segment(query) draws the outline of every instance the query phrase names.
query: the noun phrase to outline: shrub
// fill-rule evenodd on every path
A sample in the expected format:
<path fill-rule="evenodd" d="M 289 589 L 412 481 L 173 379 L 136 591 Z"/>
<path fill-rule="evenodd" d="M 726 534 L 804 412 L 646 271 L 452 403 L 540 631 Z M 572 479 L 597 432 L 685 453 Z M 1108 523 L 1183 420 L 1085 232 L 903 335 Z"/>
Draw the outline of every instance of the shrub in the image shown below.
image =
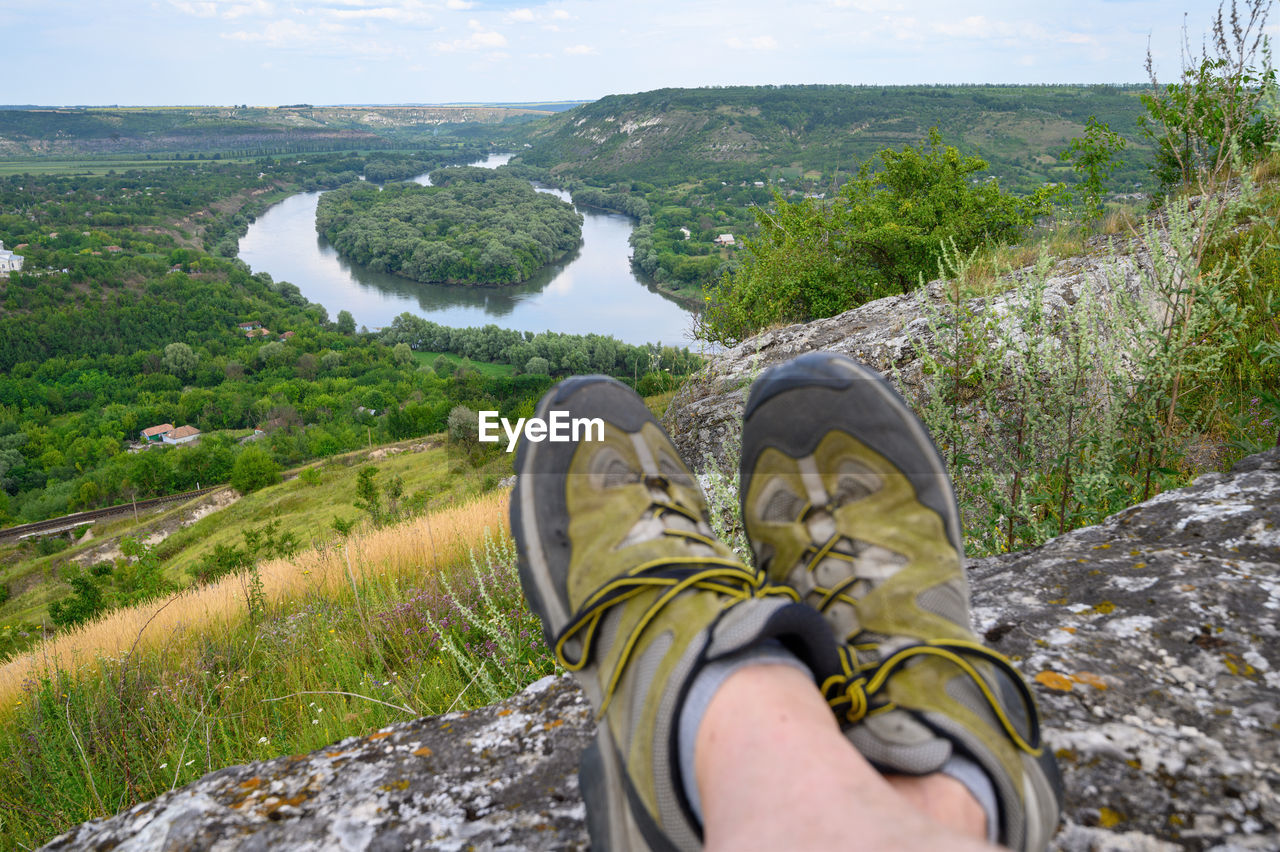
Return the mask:
<path fill-rule="evenodd" d="M 921 147 L 880 151 L 875 160 L 864 164 L 830 204 L 808 199 L 794 205 L 775 193 L 773 209 L 756 209 L 760 236 L 748 241 L 744 262 L 734 274 L 726 274 L 711 290 L 696 332 L 704 339 L 730 345 L 771 324 L 831 316 L 871 300 L 898 292 L 905 293 L 936 272 L 945 241 L 966 253 L 981 245 L 1005 243 L 1020 236 L 1038 215 L 1049 212 L 1058 189 L 1047 187 L 1025 200 L 1002 191 L 994 179 L 974 182 L 987 163 L 943 143 L 935 127 Z"/>
<path fill-rule="evenodd" d="M 249 446 L 241 452 L 234 463 L 231 475 L 231 485 L 244 495 L 280 481 L 280 467 L 266 451 L 256 446 Z"/>

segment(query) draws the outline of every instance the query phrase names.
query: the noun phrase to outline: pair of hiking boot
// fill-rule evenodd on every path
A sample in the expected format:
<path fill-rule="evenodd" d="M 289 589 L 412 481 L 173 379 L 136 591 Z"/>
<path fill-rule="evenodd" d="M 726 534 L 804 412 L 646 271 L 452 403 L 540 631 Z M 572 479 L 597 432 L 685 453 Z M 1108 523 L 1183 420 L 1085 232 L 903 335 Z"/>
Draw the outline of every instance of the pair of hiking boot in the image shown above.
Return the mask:
<path fill-rule="evenodd" d="M 811 353 L 768 370 L 754 383 L 744 413 L 740 489 L 743 520 L 757 563 L 749 567 L 711 533 L 703 492 L 660 425 L 630 388 L 604 376 L 575 377 L 550 390 L 535 415 L 603 420 L 601 441 L 520 443 L 510 512 L 523 589 L 559 662 L 575 674 L 600 718 L 596 742 L 584 754 L 580 777 L 593 847 L 605 849 L 690 849 L 701 845 L 701 829 L 681 780 L 676 729 L 688 688 L 705 665 L 766 644 L 779 644 L 807 666 L 854 746 L 880 771 L 927 776 L 959 756 L 977 764 L 991 781 L 999 811 L 997 840 L 1013 849 L 1043 849 L 1056 828 L 1062 792 L 1052 756 L 1041 746 L 1035 702 L 1023 680 L 1001 656 L 984 648 L 971 630 L 959 516 L 945 469 L 925 429 L 890 385 L 873 371 L 834 353 Z"/>

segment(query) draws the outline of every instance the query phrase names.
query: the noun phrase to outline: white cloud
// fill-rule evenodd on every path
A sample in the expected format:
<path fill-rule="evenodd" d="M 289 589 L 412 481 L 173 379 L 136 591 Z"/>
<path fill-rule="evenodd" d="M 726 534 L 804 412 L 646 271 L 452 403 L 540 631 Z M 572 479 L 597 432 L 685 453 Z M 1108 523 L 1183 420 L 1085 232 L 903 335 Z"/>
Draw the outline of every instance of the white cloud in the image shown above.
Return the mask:
<path fill-rule="evenodd" d="M 432 45 L 433 49 L 443 52 L 453 52 L 495 50 L 505 47 L 508 39 L 501 33 L 493 30 L 486 29 L 480 21 L 473 19 L 467 23 L 472 32 L 469 36 L 446 42 L 437 42 Z"/>
<path fill-rule="evenodd" d="M 325 15 L 340 20 L 365 21 L 387 21 L 402 25 L 425 25 L 432 21 L 433 17 L 426 5 L 418 0 L 410 0 L 397 5 L 383 5 L 358 8 L 340 9 L 328 8 L 321 10 Z"/>
<path fill-rule="evenodd" d="M 569 20 L 573 17 L 566 11 L 562 9 L 557 9 L 552 12 L 551 17 L 554 20 Z"/>
<path fill-rule="evenodd" d="M 773 36 L 766 35 L 762 36 L 757 36 L 744 40 L 737 37 L 732 37 L 726 40 L 725 44 L 729 47 L 736 50 L 743 50 L 743 49 L 760 51 L 777 49 L 778 45 L 776 40 Z"/>
<path fill-rule="evenodd" d="M 276 20 L 257 31 L 239 31 L 223 34 L 224 38 L 236 41 L 250 42 L 282 47 L 299 46 L 313 42 L 318 34 L 314 30 L 306 26 L 290 20 Z"/>
<path fill-rule="evenodd" d="M 446 0 L 445 7 L 450 10 L 468 10 L 474 7 L 475 3 L 470 0 Z"/>
<path fill-rule="evenodd" d="M 189 2 L 189 0 L 170 0 L 170 3 L 176 8 L 184 13 L 198 17 L 207 18 L 216 16 L 218 11 L 216 2 Z"/>
<path fill-rule="evenodd" d="M 275 10 L 272 4 L 263 0 L 253 0 L 253 2 L 236 3 L 228 6 L 221 16 L 229 20 L 251 15 L 264 17 L 273 15 Z"/>
<path fill-rule="evenodd" d="M 507 20 L 514 22 L 533 22 L 536 17 L 534 11 L 528 8 L 521 8 L 510 11 L 507 15 Z"/>
<path fill-rule="evenodd" d="M 933 21 L 930 26 L 934 33 L 953 38 L 983 39 L 1015 39 L 1021 41 L 1041 41 L 1049 38 L 1049 34 L 1041 25 L 1024 21 L 998 19 L 994 20 L 982 15 L 974 15 L 955 21 Z"/>
<path fill-rule="evenodd" d="M 564 53 L 571 55 L 594 55 L 598 54 L 597 49 L 589 45 L 583 44 L 578 44 L 564 47 Z"/>

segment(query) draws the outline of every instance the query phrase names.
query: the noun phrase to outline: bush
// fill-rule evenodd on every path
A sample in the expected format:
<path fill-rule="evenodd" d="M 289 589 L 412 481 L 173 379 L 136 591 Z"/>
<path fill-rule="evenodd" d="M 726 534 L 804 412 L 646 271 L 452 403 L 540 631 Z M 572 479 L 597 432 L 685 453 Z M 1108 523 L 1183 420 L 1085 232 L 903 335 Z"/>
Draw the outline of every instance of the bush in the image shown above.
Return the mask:
<path fill-rule="evenodd" d="M 1195 183 L 1201 191 L 1229 177 L 1236 160 L 1253 161 L 1276 138 L 1277 120 L 1266 112 L 1266 103 L 1275 93 L 1276 80 L 1263 39 L 1271 0 L 1246 0 L 1243 16 L 1233 0 L 1228 17 L 1220 6 L 1212 28 L 1212 35 L 1197 62 L 1185 61 L 1178 82 L 1160 86 L 1155 76 L 1153 59 L 1148 53 L 1147 68 L 1154 90 L 1141 98 L 1148 111 L 1139 121 L 1156 152 L 1155 174 L 1165 189 Z"/>
<path fill-rule="evenodd" d="M 775 193 L 774 210 L 756 209 L 760 237 L 747 241 L 744 261 L 736 272 L 724 275 L 711 290 L 696 333 L 711 342 L 732 345 L 770 324 L 824 318 L 892 293 L 906 293 L 936 272 L 946 244 L 966 254 L 979 246 L 1014 241 L 1041 215 L 1050 211 L 1058 190 L 1047 187 L 1024 200 L 1002 191 L 994 178 L 975 182 L 988 163 L 977 157 L 962 156 L 956 148 L 943 144 L 936 127 L 919 148 L 886 149 L 861 167 L 856 178 L 848 181 L 829 205 L 808 199 L 794 205 Z"/>
<path fill-rule="evenodd" d="M 84 575 L 76 575 L 68 580 L 74 594 L 61 600 L 52 602 L 49 606 L 50 620 L 59 627 L 67 627 L 89 620 L 104 610 L 106 606 L 101 590 L 92 579 Z"/>
<path fill-rule="evenodd" d="M 241 452 L 234 464 L 231 476 L 231 485 L 244 495 L 280 481 L 280 467 L 266 451 L 256 446 L 250 446 Z"/>

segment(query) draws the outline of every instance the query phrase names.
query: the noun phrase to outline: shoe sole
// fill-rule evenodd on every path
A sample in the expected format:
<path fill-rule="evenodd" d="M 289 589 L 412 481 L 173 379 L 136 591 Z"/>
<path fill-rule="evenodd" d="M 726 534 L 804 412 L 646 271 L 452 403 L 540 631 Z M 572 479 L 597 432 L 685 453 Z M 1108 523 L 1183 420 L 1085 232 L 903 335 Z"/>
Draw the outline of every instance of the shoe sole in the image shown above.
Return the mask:
<path fill-rule="evenodd" d="M 959 554 L 963 552 L 962 529 L 947 470 L 928 432 L 893 386 L 877 372 L 837 353 L 814 352 L 770 369 L 753 384 L 745 410 L 740 469 L 740 500 L 745 501 L 752 471 L 761 452 L 770 446 L 797 460 L 812 454 L 824 437 L 832 431 L 841 430 L 867 445 L 906 475 L 921 503 L 941 516 L 949 539 Z M 809 430 L 796 426 L 808 411 L 828 427 Z"/>

